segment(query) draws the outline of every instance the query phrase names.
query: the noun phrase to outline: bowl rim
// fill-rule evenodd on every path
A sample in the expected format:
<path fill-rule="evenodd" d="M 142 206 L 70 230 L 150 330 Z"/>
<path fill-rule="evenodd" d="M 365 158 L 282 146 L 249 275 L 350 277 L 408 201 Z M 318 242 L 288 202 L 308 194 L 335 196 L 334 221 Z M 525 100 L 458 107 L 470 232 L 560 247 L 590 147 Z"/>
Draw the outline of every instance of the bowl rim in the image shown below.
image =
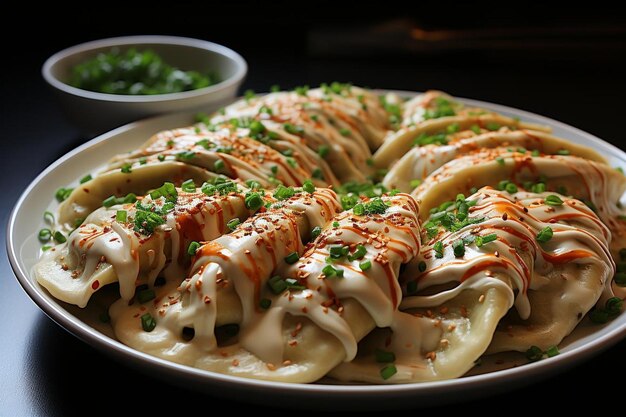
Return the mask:
<path fill-rule="evenodd" d="M 243 80 L 247 73 L 248 69 L 247 63 L 241 55 L 228 47 L 209 41 L 186 37 L 159 35 L 138 35 L 134 36 L 115 37 L 96 40 L 75 45 L 59 51 L 48 58 L 44 63 L 41 70 L 42 75 L 46 82 L 55 88 L 65 93 L 92 100 L 128 103 L 143 103 L 177 101 L 205 95 L 237 85 Z M 140 43 L 185 46 L 193 47 L 217 53 L 233 61 L 236 66 L 235 73 L 226 79 L 208 87 L 182 92 L 150 95 L 134 95 L 99 93 L 74 87 L 60 80 L 52 74 L 52 68 L 59 62 L 68 57 L 102 47 L 127 46 Z"/>

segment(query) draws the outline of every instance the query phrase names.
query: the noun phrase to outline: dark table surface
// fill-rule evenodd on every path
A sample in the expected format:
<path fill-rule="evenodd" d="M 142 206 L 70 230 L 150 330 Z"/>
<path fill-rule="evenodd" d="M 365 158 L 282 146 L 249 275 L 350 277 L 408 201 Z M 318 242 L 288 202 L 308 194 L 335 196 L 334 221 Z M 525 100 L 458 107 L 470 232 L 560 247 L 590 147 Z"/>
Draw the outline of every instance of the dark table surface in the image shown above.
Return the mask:
<path fill-rule="evenodd" d="M 471 51 L 437 57 L 417 58 L 412 54 L 366 56 L 357 54 L 349 57 L 324 53 L 316 54 L 314 44 L 304 53 L 294 53 L 288 44 L 278 51 L 246 50 L 238 39 L 229 44 L 243 52 L 250 63 L 250 73 L 244 87 L 262 91 L 278 82 L 284 87 L 338 80 L 379 88 L 418 90 L 437 87 L 456 95 L 501 103 L 546 115 L 588 131 L 619 146 L 623 144 L 625 82 L 623 78 L 624 44 L 608 46 L 606 42 L 587 45 L 580 52 L 563 55 L 535 51 L 522 59 L 502 53 L 476 55 Z M 0 416 L 90 414 L 75 399 L 92 398 L 96 400 L 95 411 L 99 413 L 142 412 L 149 415 L 162 409 L 164 401 L 175 406 L 178 415 L 195 408 L 199 402 L 210 404 L 214 399 L 153 379 L 109 358 L 65 332 L 42 313 L 19 287 L 3 250 L 0 261 Z M 62 41 L 27 57 L 21 55 L 21 66 L 3 69 L 0 97 L 1 102 L 0 127 L 3 149 L 1 162 L 0 235 L 4 239 L 7 220 L 12 206 L 30 181 L 50 163 L 86 139 L 63 120 L 53 96 L 39 76 L 39 67 L 46 55 L 63 46 Z M 540 406 L 532 399 L 544 401 L 557 392 L 567 393 L 558 400 L 571 406 L 604 402 L 606 408 L 623 402 L 626 361 L 626 340 L 591 360 L 544 381 L 530 381 L 527 387 L 484 400 L 449 405 L 436 410 L 443 413 L 497 406 L 496 410 L 514 409 L 522 413 L 538 411 Z M 228 400 L 233 412 L 251 410 L 257 407 Z M 151 393 L 153 400 L 146 400 L 142 393 Z M 217 35 L 211 40 L 228 42 Z"/>

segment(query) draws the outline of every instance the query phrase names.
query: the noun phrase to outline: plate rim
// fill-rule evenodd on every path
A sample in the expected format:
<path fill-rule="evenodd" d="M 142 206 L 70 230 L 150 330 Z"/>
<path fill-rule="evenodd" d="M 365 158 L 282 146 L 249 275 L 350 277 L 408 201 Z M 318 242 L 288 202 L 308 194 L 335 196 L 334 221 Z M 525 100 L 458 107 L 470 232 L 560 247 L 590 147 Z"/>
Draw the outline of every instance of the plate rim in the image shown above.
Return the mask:
<path fill-rule="evenodd" d="M 158 116 L 133 122 L 117 128 L 96 137 L 62 155 L 33 179 L 21 194 L 10 213 L 6 231 L 7 253 L 15 277 L 30 299 L 54 322 L 84 342 L 125 362 L 150 368 L 149 372 L 161 371 L 178 379 L 191 380 L 212 386 L 228 387 L 255 392 L 287 393 L 301 397 L 322 394 L 327 398 L 357 397 L 374 394 L 378 399 L 382 396 L 404 396 L 408 394 L 431 394 L 455 388 L 473 389 L 497 384 L 502 378 L 513 383 L 535 375 L 547 375 L 567 365 L 595 355 L 626 337 L 626 322 L 598 337 L 550 359 L 507 369 L 455 379 L 414 383 L 382 385 L 363 384 L 357 385 L 303 384 L 259 380 L 222 374 L 191 367 L 156 357 L 132 348 L 98 331 L 61 307 L 50 302 L 28 277 L 30 273 L 24 269 L 20 263 L 14 228 L 21 208 L 32 191 L 50 172 L 77 155 L 119 134 L 174 116 L 183 115 L 179 113 Z M 588 140 L 590 145 L 598 145 L 611 150 L 626 162 L 626 152 L 588 132 L 557 120 L 528 111 L 496 103 L 460 97 L 454 97 L 464 103 L 528 117 L 573 133 Z M 394 93 L 410 97 L 421 93 L 416 91 L 376 89 L 376 93 Z"/>

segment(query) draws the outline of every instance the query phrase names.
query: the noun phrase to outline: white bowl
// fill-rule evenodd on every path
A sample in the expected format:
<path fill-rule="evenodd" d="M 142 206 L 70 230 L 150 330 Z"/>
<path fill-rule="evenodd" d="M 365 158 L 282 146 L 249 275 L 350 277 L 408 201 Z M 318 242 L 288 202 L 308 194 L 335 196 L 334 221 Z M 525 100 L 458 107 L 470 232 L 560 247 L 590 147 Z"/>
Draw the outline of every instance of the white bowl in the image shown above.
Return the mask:
<path fill-rule="evenodd" d="M 50 57 L 43 65 L 42 74 L 45 80 L 55 89 L 67 118 L 82 131 L 90 134 L 99 133 L 138 119 L 157 114 L 195 110 L 202 111 L 212 111 L 232 101 L 247 72 L 247 62 L 236 52 L 223 46 L 210 42 L 196 39 L 170 36 L 130 36 L 105 39 L 80 44 L 61 51 Z M 66 83 L 74 66 L 94 57 L 99 53 L 108 51 L 113 47 L 117 47 L 122 51 L 134 47 L 141 50 L 152 49 L 169 64 L 184 70 L 209 71 L 216 71 L 222 81 L 214 85 L 200 89 L 177 93 L 153 95 L 122 95 L 93 92 L 73 87 Z"/>
<path fill-rule="evenodd" d="M 580 324 L 559 346 L 561 353 L 555 357 L 532 363 L 520 355 L 500 361 L 495 356 L 483 358 L 482 366 L 474 368 L 474 373 L 489 372 L 452 380 L 398 385 L 361 385 L 293 384 L 247 379 L 210 372 L 178 364 L 132 349 L 116 340 L 109 325 L 102 324 L 98 318 L 103 306 L 90 304 L 84 309 L 62 303 L 55 299 L 37 283 L 31 271 L 38 258 L 41 245 L 37 238 L 38 230 L 45 226 L 41 215 L 47 210 L 54 212 L 58 205 L 52 194 L 60 187 L 76 185 L 77 179 L 97 169 L 115 155 L 138 147 L 149 137 L 158 131 L 188 125 L 193 122 L 193 114 L 172 114 L 130 124 L 103 135 L 84 144 L 60 158 L 45 169 L 22 194 L 9 219 L 7 230 L 7 247 L 9 259 L 18 280 L 30 298 L 59 325 L 94 347 L 140 370 L 179 385 L 236 401 L 254 402 L 268 405 L 339 411 L 343 410 L 388 411 L 397 408 L 412 408 L 452 403 L 471 398 L 478 398 L 530 384 L 600 353 L 626 336 L 626 312 L 605 325 Z M 548 118 L 508 107 L 472 100 L 460 100 L 469 105 L 491 109 L 511 117 L 518 117 L 524 121 L 551 126 L 555 135 L 567 138 L 573 142 L 592 147 L 607 157 L 611 165 L 626 168 L 626 153 L 588 133 Z M 86 373 L 84 383 L 100 376 Z M 405 97 L 414 96 L 413 92 L 396 92 Z M 588 382 L 579 374 L 581 387 Z M 548 393 L 538 393 L 538 398 Z M 95 354 L 93 360 L 100 360 Z"/>

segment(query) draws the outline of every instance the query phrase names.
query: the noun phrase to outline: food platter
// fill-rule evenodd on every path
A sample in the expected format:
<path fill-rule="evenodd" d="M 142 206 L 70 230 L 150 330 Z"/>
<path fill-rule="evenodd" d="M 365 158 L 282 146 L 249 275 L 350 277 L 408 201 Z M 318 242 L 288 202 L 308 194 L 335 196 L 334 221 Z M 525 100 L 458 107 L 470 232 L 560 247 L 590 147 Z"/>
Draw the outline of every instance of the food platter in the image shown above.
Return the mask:
<path fill-rule="evenodd" d="M 180 114 L 159 117 L 130 124 L 98 137 L 60 158 L 37 177 L 21 196 L 10 218 L 7 237 L 9 258 L 20 283 L 36 304 L 56 322 L 70 332 L 91 345 L 129 364 L 163 379 L 214 394 L 269 404 L 298 405 L 306 404 L 306 408 L 361 409 L 389 408 L 428 405 L 484 395 L 526 383 L 535 378 L 548 375 L 599 352 L 622 338 L 626 332 L 626 316 L 623 312 L 619 317 L 603 326 L 581 325 L 560 345 L 561 355 L 528 365 L 521 356 L 485 359 L 482 365 L 472 371 L 475 375 L 449 381 L 387 386 L 363 385 L 337 385 L 325 380 L 313 385 L 291 384 L 251 380 L 208 372 L 172 363 L 135 350 L 116 341 L 107 327 L 98 323 L 88 308 L 83 310 L 58 302 L 34 281 L 31 270 L 37 259 L 40 245 L 37 239 L 37 232 L 41 226 L 41 213 L 54 207 L 49 205 L 53 191 L 72 182 L 104 163 L 116 154 L 136 148 L 153 134 L 161 130 L 187 125 L 193 122 L 193 115 Z M 556 135 L 593 148 L 607 158 L 612 166 L 626 168 L 626 154 L 613 146 L 587 133 L 547 118 L 503 106 L 471 100 L 462 100 L 465 104 L 490 109 L 511 117 L 517 117 L 525 121 L 550 126 Z M 402 96 L 410 97 L 416 93 L 398 92 Z"/>

